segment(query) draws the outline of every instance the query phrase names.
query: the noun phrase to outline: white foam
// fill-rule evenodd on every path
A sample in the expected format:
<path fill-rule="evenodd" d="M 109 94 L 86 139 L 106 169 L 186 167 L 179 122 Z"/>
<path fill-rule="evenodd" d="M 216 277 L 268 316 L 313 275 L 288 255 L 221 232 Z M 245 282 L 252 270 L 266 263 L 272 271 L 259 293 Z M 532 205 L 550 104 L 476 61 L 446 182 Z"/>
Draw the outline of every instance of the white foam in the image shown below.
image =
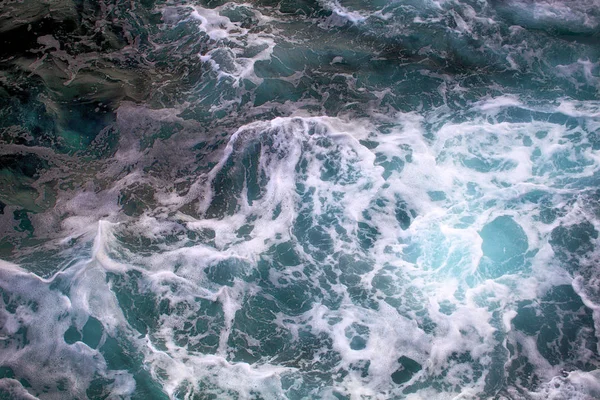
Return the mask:
<path fill-rule="evenodd" d="M 28 380 L 35 392 L 42 392 L 46 386 L 52 390 L 42 398 L 61 398 L 61 393 L 55 390 L 57 382 L 61 382 L 67 391 L 75 396 L 86 397 L 86 391 L 91 381 L 97 374 L 109 376 L 104 360 L 98 351 L 78 342 L 68 345 L 62 337 L 72 323 L 80 330 L 91 315 L 108 324 L 122 313 L 106 283 L 105 277 L 101 274 L 100 279 L 90 279 L 90 273 L 94 271 L 93 263 L 84 262 L 75 265 L 64 272 L 60 272 L 50 279 L 44 280 L 15 266 L 0 269 L 0 286 L 11 295 L 9 299 L 17 304 L 15 311 L 2 310 L 0 317 L 3 321 L 2 332 L 4 348 L 0 358 L 0 363 L 11 368 L 17 375 Z M 113 383 L 114 391 L 129 396 L 135 388 L 131 378 Z M 11 390 L 17 390 L 11 383 Z M 104 325 L 111 331 L 112 326 Z M 28 344 L 20 343 L 26 339 Z M 64 288 L 65 281 L 70 283 Z M 40 364 L 46 367 L 40 369 Z M 123 318 L 118 324 L 122 325 Z"/>
<path fill-rule="evenodd" d="M 336 16 L 341 18 L 345 22 L 357 23 L 364 22 L 368 17 L 357 11 L 352 11 L 340 4 L 339 0 L 320 0 L 324 8 L 331 11 Z M 331 22 L 335 25 L 336 21 Z M 343 21 L 342 23 L 337 23 L 343 25 Z"/>
<path fill-rule="evenodd" d="M 278 315 L 275 324 L 298 341 L 302 332 L 329 339 L 332 348 L 322 344 L 315 358 L 332 351 L 340 357 L 331 370 L 348 374 L 315 390 L 318 396 L 337 391 L 364 396 L 395 397 L 407 386 L 395 384 L 390 376 L 399 368 L 398 357 L 407 356 L 423 366 L 406 384 L 443 380 L 447 385 L 447 394 L 423 387 L 413 397 L 475 396 L 484 391 L 487 374 L 494 365 L 495 349 L 518 343 L 539 377 L 553 386 L 563 365 L 552 365 L 541 356 L 536 339 L 513 327 L 520 301 L 541 298 L 551 287 L 571 283 L 594 316 L 596 331 L 600 332 L 597 301 L 588 295 L 583 278 L 574 279 L 557 261 L 548 239 L 558 225 L 571 226 L 593 216 L 582 199 L 571 202 L 563 214 L 547 224 L 540 223 L 538 202 L 522 200 L 535 191 L 551 197 L 554 206 L 565 208 L 580 192 L 562 181 L 590 176 L 598 170 L 600 160 L 591 148 L 573 148 L 568 137 L 583 128 L 548 122 L 497 122 L 506 107 L 525 107 L 515 95 L 481 100 L 471 105 L 469 122 L 453 122 L 442 108 L 425 117 L 417 113 L 398 114 L 383 121 L 392 127 L 380 132 L 375 124 L 329 117 L 296 116 L 246 124 L 232 133 L 225 148 L 213 152 L 215 166 L 200 175 L 187 195 L 160 193 L 154 196 L 167 211 L 121 220 L 111 206 L 101 206 L 101 198 L 113 203 L 118 189 L 144 177 L 138 169 L 109 188 L 106 197 L 90 188 L 66 203 L 77 216 L 66 223 L 70 231 L 95 238 L 90 258 L 45 281 L 9 263 L 0 262 L 0 284 L 44 303 L 37 313 L 21 308 L 18 316 L 4 315 L 3 336 L 14 336 L 21 325 L 31 326 L 40 346 L 25 350 L 10 347 L 3 360 L 17 356 L 35 365 L 54 348 L 74 363 L 76 359 L 89 365 L 72 391 L 81 394 L 95 372 L 111 376 L 97 350 L 78 343 L 69 346 L 59 340 L 71 323 L 80 330 L 91 315 L 102 322 L 106 335 L 124 334 L 143 355 L 145 364 L 171 397 L 180 389 L 191 395 L 206 383 L 247 395 L 254 390 L 269 398 L 284 397 L 283 377 L 302 381 L 305 370 L 262 359 L 252 365 L 232 361 L 229 345 L 237 315 L 248 299 L 262 294 L 259 287 L 236 276 L 229 286 L 210 281 L 206 271 L 224 261 L 240 261 L 243 276 L 267 258 L 272 246 L 290 241 L 299 255 L 298 265 L 269 271 L 268 282 L 279 289 L 296 279 L 316 289 L 327 267 L 334 271 L 330 292 L 343 300 L 337 310 L 316 301 L 299 316 Z M 483 255 L 481 230 L 499 216 L 509 216 L 526 233 L 528 266 L 492 279 L 479 270 Z M 108 273 L 123 276 L 134 270 L 142 288 L 179 311 L 158 316 L 157 328 L 142 337 L 128 323 L 106 278 Z M 200 354 L 175 340 L 185 323 L 198 320 L 200 299 L 219 304 L 223 321 L 214 324 L 218 341 L 214 354 Z M 331 249 L 319 260 L 315 249 L 298 242 L 295 228 L 299 214 L 309 210 L 313 223 L 332 239 Z M 338 262 L 341 254 L 370 265 L 368 271 L 354 273 L 357 284 L 376 305 L 367 305 L 354 298 L 340 277 L 353 274 Z M 595 120 L 597 111 L 592 103 L 579 104 L 565 99 L 545 110 Z M 115 170 L 135 164 L 141 153 L 136 132 L 123 139 L 123 150 Z M 572 373 L 562 393 L 595 393 L 591 373 Z M 220 180 L 232 171 L 252 174 L 238 191 L 218 193 Z M 126 396 L 134 390 L 131 374 L 119 371 L 112 393 Z M 358 241 L 359 223 L 374 227 L 378 231 L 368 249 Z M 180 239 L 188 232 L 214 231 L 214 240 Z M 177 209 L 197 196 L 199 203 L 194 217 Z M 404 226 L 396 215 L 400 203 L 405 204 L 410 226 Z M 85 215 L 84 206 L 110 214 L 107 220 Z M 49 287 L 60 278 L 71 283 L 64 294 Z M 249 193 L 249 179 L 259 182 L 260 190 L 255 199 Z M 352 337 L 362 336 L 365 348 L 351 348 Z M 54 382 L 61 371 L 53 370 L 39 382 Z M 392 168 L 380 163 L 395 156 L 403 162 Z M 220 200 L 234 204 L 233 212 L 218 210 Z M 570 169 L 555 168 L 562 158 L 576 165 Z M 410 245 L 418 245 L 421 254 L 411 259 L 408 253 Z M 260 340 L 245 334 L 249 347 L 260 346 Z M 366 379 L 356 365 L 371 364 Z M 473 159 L 495 162 L 488 165 L 468 164 Z M 244 167 L 245 157 L 251 157 L 255 170 Z M 165 121 L 180 120 L 170 112 L 164 112 Z M 382 277 L 390 280 L 387 288 L 375 282 Z M 246 224 L 254 227 L 245 235 L 238 234 Z M 362 139 L 375 143 L 370 150 L 361 144 Z M 138 239 L 148 239 L 153 247 L 138 244 Z M 356 326 L 367 327 L 368 333 L 358 333 Z M 336 173 L 327 175 L 331 161 Z M 57 318 L 66 309 L 70 318 Z M 478 374 L 475 362 L 486 370 Z M 328 216 L 336 223 L 321 223 Z M 169 244 L 165 238 L 172 236 L 178 238 Z M 467 353 L 470 361 L 457 359 Z M 436 126 L 429 133 L 425 124 Z M 19 364 L 26 375 L 32 372 Z"/>
<path fill-rule="evenodd" d="M 20 382 L 14 379 L 6 378 L 2 378 L 0 381 L 0 390 L 3 395 L 8 395 L 10 399 L 33 400 L 38 400 L 38 398 L 32 395 L 24 388 Z"/>
<path fill-rule="evenodd" d="M 560 400 L 564 399 L 583 400 L 590 400 L 600 397 L 600 370 L 595 370 L 589 372 L 577 371 L 573 371 L 567 374 L 566 377 L 560 376 L 555 376 L 549 381 L 544 383 L 539 390 L 527 393 L 531 398 L 536 399 Z"/>
<path fill-rule="evenodd" d="M 200 22 L 199 28 L 210 38 L 212 48 L 204 54 L 200 55 L 200 60 L 210 65 L 217 73 L 219 79 L 226 78 L 231 78 L 235 86 L 239 86 L 245 78 L 255 84 L 259 84 L 263 81 L 254 73 L 254 64 L 258 61 L 270 59 L 275 43 L 275 35 L 271 33 L 256 33 L 256 29 L 251 30 L 243 27 L 240 22 L 234 22 L 221 14 L 224 10 L 237 7 L 244 7 L 228 3 L 223 6 L 212 9 L 195 6 L 190 16 Z M 272 19 L 261 14 L 257 10 L 251 9 L 258 22 L 258 26 Z M 257 48 L 256 54 L 250 57 L 246 55 L 248 51 Z"/>
<path fill-rule="evenodd" d="M 517 97 L 513 96 L 500 96 L 480 101 L 476 103 L 474 109 L 485 112 L 501 108 L 510 107 L 518 107 L 522 108 L 523 106 Z"/>
<path fill-rule="evenodd" d="M 167 351 L 158 350 L 147 337 L 145 359 L 152 369 L 172 371 L 160 379 L 170 394 L 188 382 L 193 392 L 199 379 L 243 393 L 260 384 L 272 396 L 282 395 L 281 374 L 290 374 L 301 379 L 302 372 L 262 361 L 252 366 L 230 362 L 228 344 L 233 324 L 246 296 L 260 295 L 257 289 L 236 279 L 231 287 L 210 284 L 204 269 L 225 260 L 240 259 L 251 269 L 274 244 L 296 240 L 292 230 L 299 212 L 310 206 L 313 219 L 333 212 L 337 223 L 355 238 L 358 222 L 366 222 L 364 212 L 369 210 L 369 222 L 381 233 L 367 254 L 374 267 L 359 278 L 362 286 L 372 290 L 375 277 L 387 270 L 394 283 L 392 297 L 404 299 L 407 281 L 417 289 L 427 315 L 437 328 L 428 333 L 416 324 L 416 316 L 409 306 L 393 307 L 380 299 L 376 311 L 355 303 L 340 282 L 330 289 L 345 299 L 337 311 L 316 303 L 300 317 L 278 315 L 277 324 L 297 338 L 304 328 L 315 334 L 324 334 L 332 340 L 332 350 L 342 357 L 335 368 L 352 371 L 334 387 L 340 392 L 376 396 L 397 390 L 390 377 L 398 367 L 398 357 L 407 356 L 424 366 L 410 380 L 433 379 L 443 373 L 448 384 L 462 388 L 452 395 L 472 396 L 485 390 L 486 373 L 478 374 L 469 362 L 449 361 L 453 355 L 466 353 L 485 368 L 491 368 L 496 346 L 503 346 L 506 340 L 520 343 L 537 372 L 549 382 L 561 369 L 550 365 L 540 354 L 534 339 L 513 328 L 512 322 L 517 315 L 517 301 L 541 297 L 550 287 L 571 282 L 571 278 L 555 262 L 547 239 L 559 223 L 577 223 L 582 213 L 572 212 L 545 226 L 536 221 L 537 205 L 519 200 L 532 191 L 542 191 L 558 197 L 575 193 L 559 183 L 564 176 L 584 176 L 590 172 L 560 171 L 550 167 L 557 155 L 572 152 L 563 139 L 573 131 L 562 125 L 545 122 L 514 123 L 493 121 L 505 107 L 522 107 L 519 98 L 506 96 L 477 102 L 471 110 L 480 116 L 467 122 L 443 124 L 427 139 L 421 115 L 398 113 L 392 133 L 381 134 L 373 125 L 322 117 L 278 118 L 242 126 L 233 133 L 212 170 L 197 180 L 195 193 L 200 193 L 199 219 L 179 213 L 174 224 L 145 216 L 131 226 L 102 223 L 94 256 L 106 270 L 118 272 L 133 267 L 109 259 L 122 250 L 112 229 L 135 230 L 155 240 L 180 224 L 199 232 L 208 229 L 214 231 L 214 245 L 197 244 L 163 251 L 146 258 L 127 253 L 127 258 L 135 261 L 155 292 L 175 303 L 193 304 L 193 295 L 222 304 L 225 324 L 220 328 L 217 355 L 193 354 L 173 341 L 175 329 L 196 311 L 192 306 L 184 315 L 163 316 L 157 335 L 165 340 Z M 537 250 L 530 269 L 509 274 L 494 280 L 479 277 L 478 268 L 483 258 L 481 229 L 498 216 L 509 215 L 525 232 L 530 250 Z M 262 177 L 259 196 L 251 201 L 247 185 L 232 195 L 236 212 L 208 215 L 216 200 L 217 181 L 232 166 L 239 166 L 246 151 L 258 143 L 257 174 Z M 278 288 L 282 279 L 309 279 L 300 265 L 269 273 L 269 282 Z M 334 228 L 322 227 L 333 240 L 334 252 L 362 253 L 359 244 L 342 240 Z M 417 212 L 406 232 L 394 216 L 397 197 Z M 385 180 L 374 152 L 389 158 L 400 155 L 406 160 L 402 169 L 393 170 Z M 357 323 L 368 328 L 363 349 L 351 349 L 349 333 Z M 400 260 L 408 241 L 420 244 L 422 252 L 415 263 Z M 484 172 L 467 165 L 464 160 L 471 156 L 499 161 Z M 599 164 L 589 150 L 570 158 L 576 162 Z M 325 160 L 336 160 L 337 174 L 331 178 L 324 178 Z M 296 184 L 315 191 L 309 204 L 302 202 Z M 350 367 L 370 360 L 368 380 Z M 243 240 L 237 233 L 246 223 L 255 227 Z M 379 143 L 371 152 L 358 141 L 369 139 Z M 315 262 L 310 251 L 298 250 L 304 262 Z M 444 200 L 432 199 L 430 192 L 444 192 Z M 441 303 L 453 305 L 451 313 L 441 312 Z M 431 389 L 423 388 L 415 396 L 431 395 Z M 381 208 L 373 208 L 374 199 L 385 200 Z M 556 110 L 568 112 L 564 102 Z M 259 345 L 256 339 L 248 336 L 246 341 Z M 500 313 L 495 323 L 492 309 Z M 525 144 L 523 137 L 531 139 L 531 145 Z M 177 281 L 176 291 L 168 286 Z M 409 148 L 412 160 L 405 158 Z M 296 168 L 301 162 L 305 172 Z M 494 200 L 495 207 L 485 206 Z M 336 262 L 328 257 L 324 263 Z"/>

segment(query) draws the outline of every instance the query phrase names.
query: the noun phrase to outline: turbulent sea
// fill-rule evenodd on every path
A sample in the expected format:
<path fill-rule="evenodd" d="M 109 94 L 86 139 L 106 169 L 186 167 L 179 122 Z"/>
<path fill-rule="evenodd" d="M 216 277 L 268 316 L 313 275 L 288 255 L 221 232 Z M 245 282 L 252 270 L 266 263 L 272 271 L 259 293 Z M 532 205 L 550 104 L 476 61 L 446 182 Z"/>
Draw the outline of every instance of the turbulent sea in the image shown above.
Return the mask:
<path fill-rule="evenodd" d="M 529 399 L 600 399 L 600 0 L 247 0 L 0 0 L 0 399 Z"/>

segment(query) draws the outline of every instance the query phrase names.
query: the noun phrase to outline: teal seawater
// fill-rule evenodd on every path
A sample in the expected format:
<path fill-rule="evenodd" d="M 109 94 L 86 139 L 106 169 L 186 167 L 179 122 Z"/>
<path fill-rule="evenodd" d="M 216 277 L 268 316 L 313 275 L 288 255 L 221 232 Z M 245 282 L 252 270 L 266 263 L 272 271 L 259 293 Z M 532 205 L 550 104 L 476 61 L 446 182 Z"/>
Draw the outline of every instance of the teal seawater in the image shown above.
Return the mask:
<path fill-rule="evenodd" d="M 0 399 L 600 399 L 600 64 L 600 3 L 596 0 L 370 0 L 260 0 L 247 2 L 199 0 L 63 0 L 51 1 L 0 1 Z"/>

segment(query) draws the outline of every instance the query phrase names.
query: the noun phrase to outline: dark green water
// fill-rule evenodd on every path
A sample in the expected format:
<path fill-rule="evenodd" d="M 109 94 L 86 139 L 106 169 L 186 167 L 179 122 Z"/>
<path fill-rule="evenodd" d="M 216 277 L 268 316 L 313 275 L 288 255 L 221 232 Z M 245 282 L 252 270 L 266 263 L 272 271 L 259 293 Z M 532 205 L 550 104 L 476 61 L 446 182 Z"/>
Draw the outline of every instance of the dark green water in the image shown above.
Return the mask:
<path fill-rule="evenodd" d="M 600 68 L 600 3 L 596 0 L 402 0 L 160 1 L 0 1 L 0 399 L 600 399 Z"/>

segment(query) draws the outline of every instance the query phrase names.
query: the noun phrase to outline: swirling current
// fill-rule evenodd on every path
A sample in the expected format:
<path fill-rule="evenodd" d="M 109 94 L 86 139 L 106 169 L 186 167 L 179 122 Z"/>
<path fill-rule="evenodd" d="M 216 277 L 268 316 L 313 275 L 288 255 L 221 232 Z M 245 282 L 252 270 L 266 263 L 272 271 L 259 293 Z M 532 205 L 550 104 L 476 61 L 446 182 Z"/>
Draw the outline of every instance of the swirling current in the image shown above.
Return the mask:
<path fill-rule="evenodd" d="M 0 399 L 599 399 L 600 390 L 600 0 L 83 0 L 0 0 Z"/>

